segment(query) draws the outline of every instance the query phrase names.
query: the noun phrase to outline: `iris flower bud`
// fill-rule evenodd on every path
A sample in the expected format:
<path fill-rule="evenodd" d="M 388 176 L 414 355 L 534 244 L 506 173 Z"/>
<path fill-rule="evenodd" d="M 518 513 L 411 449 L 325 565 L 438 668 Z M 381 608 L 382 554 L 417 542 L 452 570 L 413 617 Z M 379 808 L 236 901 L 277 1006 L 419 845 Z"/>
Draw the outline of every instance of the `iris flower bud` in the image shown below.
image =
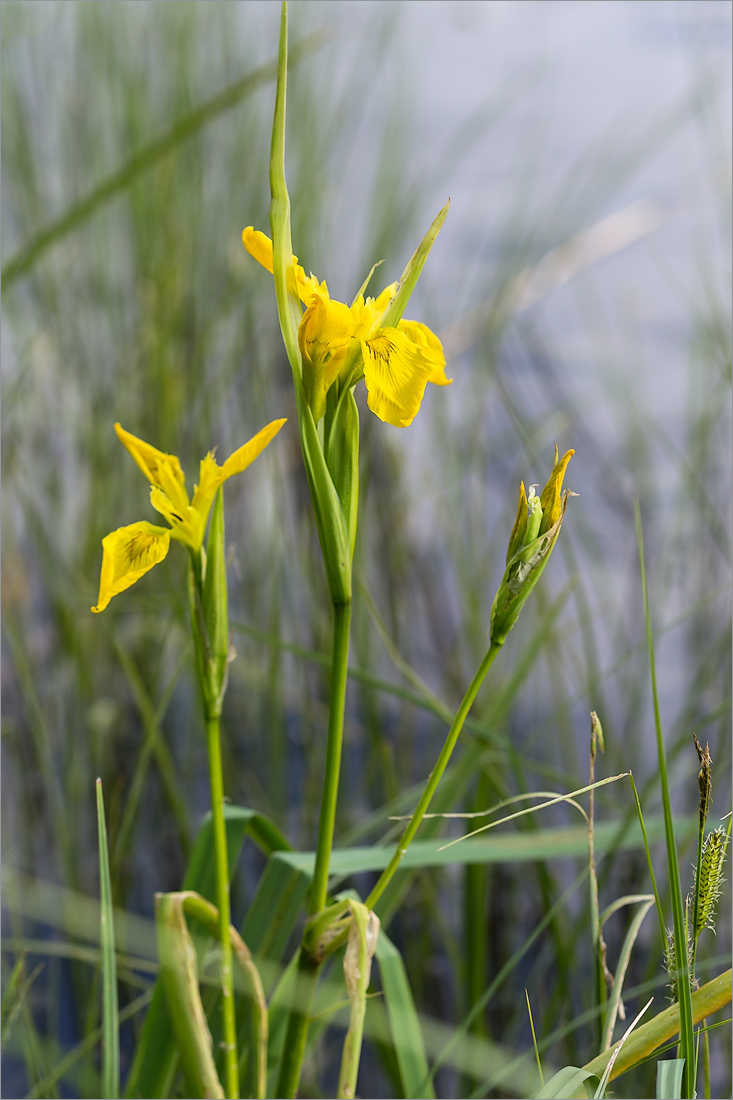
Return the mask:
<path fill-rule="evenodd" d="M 542 573 L 561 529 L 568 498 L 572 494 L 569 490 L 561 491 L 566 468 L 574 450 L 568 450 L 561 460 L 556 445 L 554 467 L 549 479 L 539 498 L 535 495 L 535 486 L 530 486 L 529 495 L 525 493 L 524 482 L 520 484 L 518 511 L 508 545 L 506 569 L 492 606 L 490 634 L 492 646 L 501 646 L 517 620 L 523 606 Z"/>

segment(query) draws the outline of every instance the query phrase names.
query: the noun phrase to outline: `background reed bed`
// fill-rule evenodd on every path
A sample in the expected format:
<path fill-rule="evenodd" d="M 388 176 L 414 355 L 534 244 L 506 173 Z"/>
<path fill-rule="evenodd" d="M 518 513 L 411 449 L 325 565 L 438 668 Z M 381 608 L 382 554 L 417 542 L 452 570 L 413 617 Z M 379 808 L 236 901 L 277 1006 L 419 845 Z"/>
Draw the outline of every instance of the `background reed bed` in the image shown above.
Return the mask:
<path fill-rule="evenodd" d="M 544 481 L 554 443 L 577 450 L 567 482 L 579 495 L 553 561 L 480 695 L 435 808 L 468 812 L 534 790 L 572 791 L 588 784 L 591 709 L 606 733 L 596 779 L 633 770 L 648 826 L 661 898 L 667 897 L 656 752 L 633 508 L 640 499 L 664 732 L 684 892 L 697 851 L 697 736 L 714 757 L 714 819 L 730 811 L 730 61 L 727 4 L 644 4 L 292 4 L 287 159 L 296 252 L 344 300 L 379 259 L 385 282 L 397 277 L 432 217 L 450 194 L 452 210 L 409 307 L 442 336 L 453 381 L 404 433 L 362 417 L 361 503 L 335 873 L 365 896 L 375 877 L 351 851 L 390 843 L 418 794 L 486 644 L 492 598 L 502 573 L 519 480 Z M 123 1083 L 154 975 L 153 893 L 179 889 L 208 803 L 205 741 L 200 731 L 182 563 L 172 558 L 96 621 L 93 615 L 103 534 L 140 516 L 140 475 L 119 451 L 114 420 L 192 465 L 216 442 L 224 455 L 274 417 L 295 415 L 270 284 L 240 246 L 242 227 L 267 224 L 267 172 L 279 6 L 275 4 L 6 4 L 2 5 L 3 541 L 3 979 L 9 998 L 2 1085 L 7 1095 L 92 1096 L 99 1087 L 100 949 L 93 932 L 99 885 L 95 777 L 105 789 L 112 899 L 117 908 Z M 389 897 L 387 933 L 402 955 L 441 1095 L 533 1095 L 538 1083 L 524 989 L 546 1066 L 584 1065 L 597 1050 L 588 890 L 586 825 L 571 807 L 557 806 L 489 834 L 480 862 L 462 862 L 460 844 L 444 853 L 444 863 L 404 874 Z M 233 803 L 269 816 L 299 850 L 315 847 L 328 699 L 330 628 L 326 587 L 295 428 L 258 460 L 257 476 L 228 487 L 229 591 L 236 650 L 223 724 L 226 789 Z M 599 906 L 651 889 L 628 780 L 600 788 L 595 797 Z M 641 924 L 625 980 L 629 1021 L 653 993 L 657 1013 L 667 992 L 654 915 Z M 367 1040 L 359 1084 L 361 1095 L 393 1096 L 400 1059 L 378 1028 Z M 724 894 L 715 937 L 701 938 L 696 967 L 703 982 L 729 965 L 730 903 Z M 307 1068 L 303 1094 L 335 1083 L 343 1032 L 337 1017 Z M 234 923 L 244 920 L 266 861 L 248 841 L 232 881 Z M 712 1033 L 711 1095 L 730 1095 L 730 1031 Z M 618 1095 L 654 1095 L 654 1062 L 614 1081 Z M 623 908 L 605 926 L 609 965 L 614 969 L 633 915 Z M 419 837 L 458 836 L 464 825 L 431 819 Z"/>

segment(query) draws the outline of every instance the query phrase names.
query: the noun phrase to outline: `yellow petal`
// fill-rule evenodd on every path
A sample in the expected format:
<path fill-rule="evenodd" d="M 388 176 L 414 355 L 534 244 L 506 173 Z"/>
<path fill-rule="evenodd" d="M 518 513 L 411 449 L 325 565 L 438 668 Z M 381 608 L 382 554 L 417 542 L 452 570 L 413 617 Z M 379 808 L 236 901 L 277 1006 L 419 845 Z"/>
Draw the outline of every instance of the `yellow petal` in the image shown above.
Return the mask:
<path fill-rule="evenodd" d="M 195 489 L 191 506 L 201 518 L 204 527 L 217 490 L 224 481 L 247 468 L 262 452 L 286 422 L 286 418 L 273 421 L 262 429 L 249 441 L 237 450 L 219 467 L 215 461 L 213 453 L 209 453 L 201 463 L 199 484 Z"/>
<path fill-rule="evenodd" d="M 174 455 L 165 454 L 122 428 L 117 422 L 114 427 L 118 437 L 135 461 L 150 484 L 158 488 L 170 499 L 172 506 L 180 511 L 188 506 L 189 501 L 185 488 L 185 477 L 178 458 Z"/>
<path fill-rule="evenodd" d="M 105 537 L 102 542 L 103 552 L 98 603 L 90 609 L 96 613 L 103 611 L 113 597 L 131 586 L 154 566 L 165 558 L 168 552 L 170 540 L 170 531 L 145 522 L 119 528 Z"/>
<path fill-rule="evenodd" d="M 398 330 L 405 333 L 412 341 L 424 349 L 426 355 L 432 360 L 434 369 L 428 381 L 438 385 L 450 385 L 453 380 L 446 377 L 445 370 L 446 363 L 442 344 L 438 337 L 424 323 L 402 319 L 398 324 Z"/>
<path fill-rule="evenodd" d="M 242 240 L 245 248 L 256 260 L 272 274 L 273 270 L 273 248 L 271 239 L 260 231 L 247 227 L 242 234 Z M 306 277 L 304 269 L 297 262 L 297 257 L 293 256 L 299 296 L 302 302 L 306 305 L 310 304 L 313 294 L 318 293 L 329 296 L 328 289 L 325 282 L 321 282 L 312 274 Z"/>
<path fill-rule="evenodd" d="M 360 340 L 368 339 L 375 335 L 382 317 L 398 287 L 396 282 L 386 287 L 380 294 L 377 299 L 371 298 L 364 299 L 363 295 L 358 295 L 350 308 L 353 320 L 355 337 Z"/>
<path fill-rule="evenodd" d="M 434 369 L 434 364 L 422 348 L 397 329 L 387 328 L 378 331 L 376 337 L 361 342 L 369 407 L 380 419 L 399 427 L 405 427 L 410 424 L 419 409 L 426 385 Z"/>
<path fill-rule="evenodd" d="M 286 422 L 286 418 L 282 418 L 273 421 L 262 429 L 249 441 L 235 451 L 225 462 L 222 468 L 222 482 L 245 469 L 252 464 L 278 433 Z"/>
<path fill-rule="evenodd" d="M 567 451 L 562 459 L 558 460 L 558 453 L 557 446 L 555 446 L 555 464 L 551 475 L 541 495 L 540 500 L 543 515 L 540 527 L 540 535 L 550 529 L 558 520 L 562 512 L 561 490 L 566 469 L 571 457 L 576 453 L 572 449 Z"/>
<path fill-rule="evenodd" d="M 250 254 L 255 259 L 272 274 L 273 270 L 273 248 L 271 239 L 262 232 L 251 227 L 243 229 L 242 240 L 245 248 Z"/>
<path fill-rule="evenodd" d="M 184 507 L 175 507 L 166 494 L 155 486 L 151 486 L 150 501 L 153 508 L 166 518 L 173 529 L 171 536 L 197 551 L 202 544 L 203 532 L 201 518 L 193 506 L 186 500 Z"/>
<path fill-rule="evenodd" d="M 306 396 L 316 422 L 324 415 L 326 406 L 326 394 L 338 376 L 352 341 L 354 325 L 352 313 L 346 305 L 315 294 L 304 314 L 298 330 L 298 340 L 303 360 L 303 379 Z"/>

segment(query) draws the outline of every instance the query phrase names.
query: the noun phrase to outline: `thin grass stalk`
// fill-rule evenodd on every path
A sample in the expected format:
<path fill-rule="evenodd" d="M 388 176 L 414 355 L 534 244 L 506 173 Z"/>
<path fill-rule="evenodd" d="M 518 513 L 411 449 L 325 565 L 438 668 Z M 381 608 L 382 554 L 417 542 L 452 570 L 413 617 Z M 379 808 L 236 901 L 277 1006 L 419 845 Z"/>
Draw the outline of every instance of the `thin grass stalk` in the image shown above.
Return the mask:
<path fill-rule="evenodd" d="M 680 1025 L 680 1051 L 685 1060 L 682 1093 L 689 1100 L 694 1096 L 694 1076 L 695 1057 L 686 927 L 672 812 L 656 677 L 653 636 L 652 632 L 644 554 L 643 537 L 639 500 L 634 499 L 634 508 L 649 662 L 663 808 L 674 934 L 677 947 L 677 983 Z"/>
<path fill-rule="evenodd" d="M 597 1029 L 597 1038 L 600 1050 L 604 1049 L 603 1040 L 605 1019 L 608 1001 L 607 981 L 606 945 L 603 935 L 603 929 L 600 919 L 598 881 L 596 869 L 594 843 L 595 807 L 594 789 L 596 752 L 598 743 L 597 728 L 598 719 L 595 712 L 591 712 L 591 737 L 589 779 L 588 854 L 591 920 L 592 949 L 595 960 L 595 970 L 596 1001 L 600 1010 L 596 1025 Z"/>
<path fill-rule="evenodd" d="M 404 855 L 417 832 L 450 759 L 466 719 L 480 687 L 501 647 L 491 644 L 458 709 L 440 754 L 415 810 L 405 829 L 392 858 L 375 885 L 365 902 L 367 908 L 373 909 L 399 866 Z"/>
<path fill-rule="evenodd" d="M 103 795 L 101 778 L 96 780 L 96 795 L 99 849 L 102 983 L 103 994 L 102 1013 L 102 1093 L 105 1100 L 115 1100 L 119 1095 L 120 1069 L 119 1062 L 119 1019 L 114 924 L 112 904 L 112 893 Z"/>

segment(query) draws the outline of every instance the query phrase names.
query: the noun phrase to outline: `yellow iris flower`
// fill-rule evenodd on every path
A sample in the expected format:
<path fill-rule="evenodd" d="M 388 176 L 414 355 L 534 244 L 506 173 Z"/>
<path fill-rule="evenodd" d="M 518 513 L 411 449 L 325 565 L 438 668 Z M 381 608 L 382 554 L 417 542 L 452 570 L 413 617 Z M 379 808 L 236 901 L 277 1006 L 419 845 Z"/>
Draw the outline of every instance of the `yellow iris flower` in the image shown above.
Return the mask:
<path fill-rule="evenodd" d="M 145 521 L 119 528 L 106 536 L 102 541 L 103 553 L 98 604 L 90 609 L 96 613 L 103 611 L 113 597 L 131 586 L 167 555 L 171 538 L 182 543 L 195 553 L 200 552 L 208 518 L 217 490 L 229 478 L 247 468 L 261 453 L 285 423 L 285 418 L 272 422 L 236 451 L 219 467 L 212 451 L 200 463 L 199 481 L 190 500 L 185 485 L 185 477 L 178 458 L 160 451 L 124 430 L 119 423 L 115 423 L 115 430 L 120 440 L 132 456 L 151 486 L 150 504 L 170 523 L 170 528 L 160 527 Z"/>
<path fill-rule="evenodd" d="M 425 324 L 401 319 L 395 327 L 381 327 L 382 318 L 397 289 L 396 283 L 386 287 L 376 299 L 359 294 L 351 306 L 331 299 L 327 285 L 312 274 L 307 276 L 294 255 L 293 260 L 298 294 L 305 308 L 298 332 L 298 340 L 303 361 L 303 382 L 306 396 L 317 422 L 325 411 L 327 393 L 338 377 L 342 386 L 353 384 L 363 376 L 368 393 L 368 407 L 382 420 L 399 427 L 407 427 L 418 412 L 427 384 L 448 385 L 452 380 L 445 375 L 445 358 L 440 340 Z M 263 233 L 248 226 L 241 238 L 247 251 L 272 274 L 273 270 L 272 241 Z"/>

